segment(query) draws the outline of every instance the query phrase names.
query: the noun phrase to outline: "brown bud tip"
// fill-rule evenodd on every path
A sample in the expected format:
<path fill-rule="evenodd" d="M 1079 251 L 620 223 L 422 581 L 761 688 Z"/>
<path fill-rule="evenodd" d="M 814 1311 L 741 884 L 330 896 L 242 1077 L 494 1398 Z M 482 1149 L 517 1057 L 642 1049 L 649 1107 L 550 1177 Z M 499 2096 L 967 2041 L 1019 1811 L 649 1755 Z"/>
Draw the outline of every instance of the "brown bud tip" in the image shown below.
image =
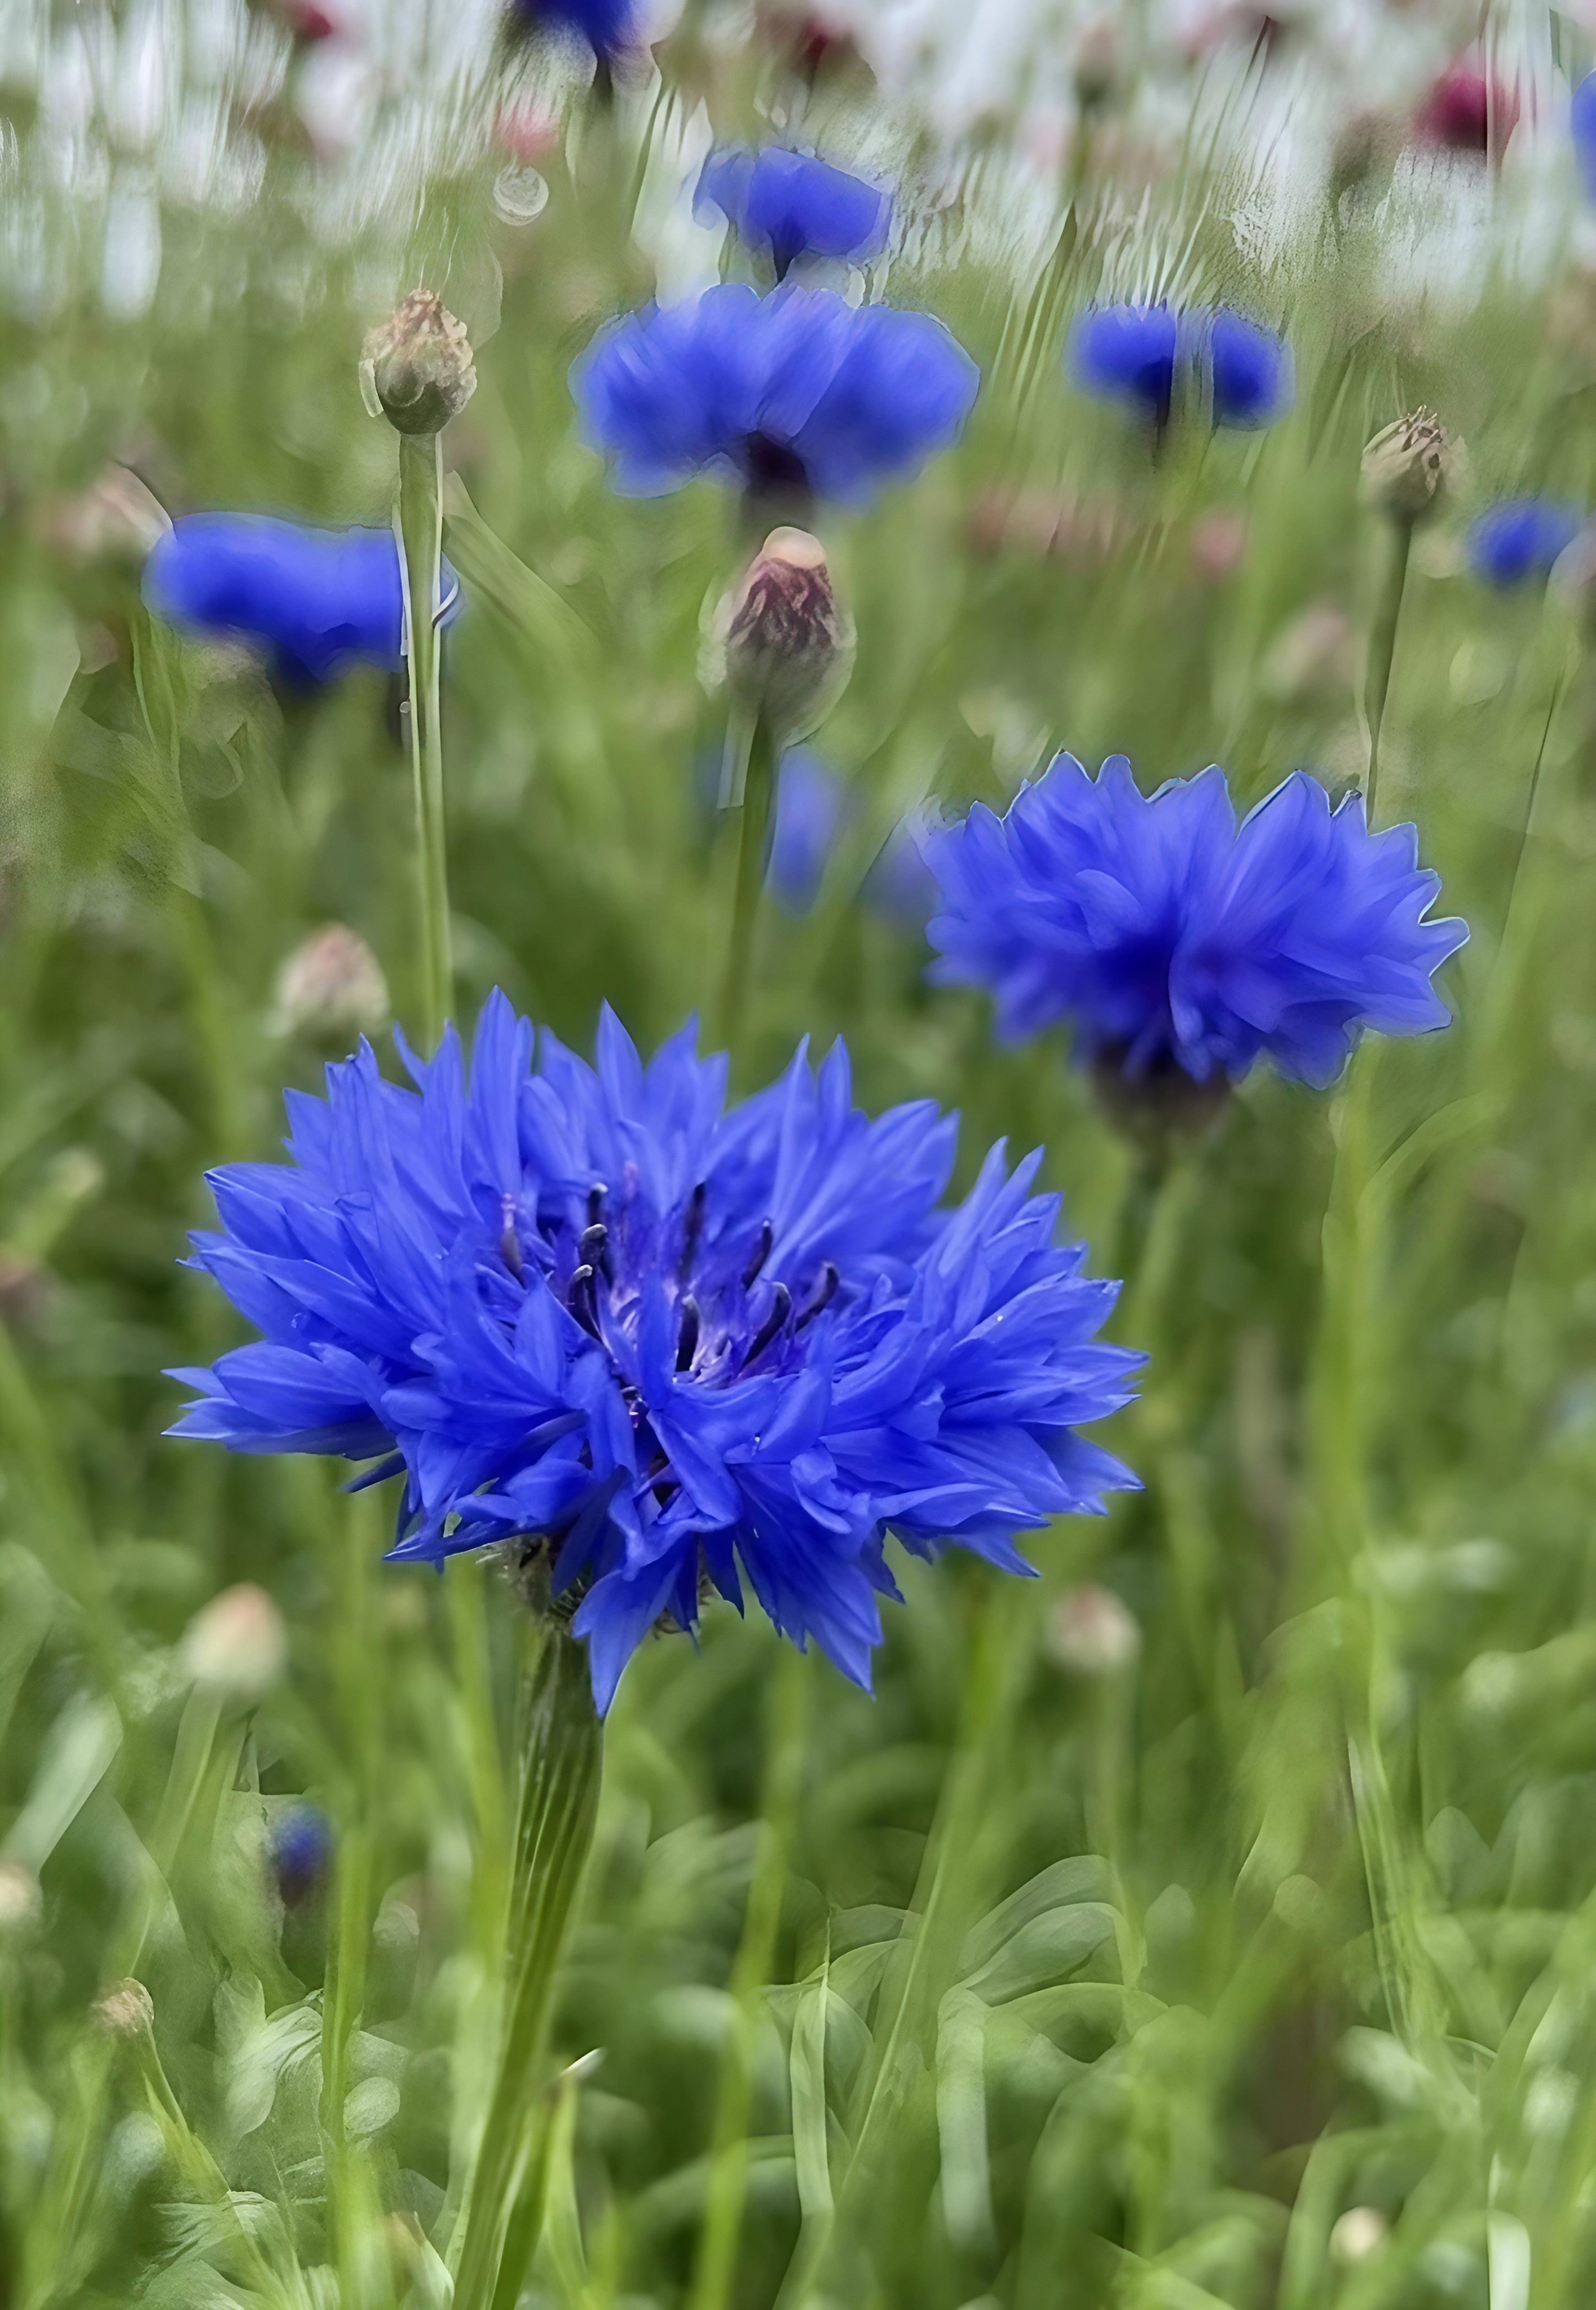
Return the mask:
<path fill-rule="evenodd" d="M 383 414 L 402 434 L 434 435 L 464 409 L 475 389 L 476 378 L 467 332 L 432 291 L 417 290 L 405 298 L 389 318 L 372 330 L 365 342 L 360 371 L 363 395 L 373 414 Z"/>
<path fill-rule="evenodd" d="M 851 621 L 837 603 L 821 543 L 807 531 L 784 526 L 772 531 L 724 606 L 727 681 L 734 695 L 763 714 L 780 736 L 790 741 L 811 730 L 835 701 L 851 670 L 854 638 Z"/>
<path fill-rule="evenodd" d="M 342 924 L 328 924 L 307 937 L 286 959 L 277 977 L 273 1020 L 277 1032 L 338 1041 L 376 1032 L 386 1022 L 390 1011 L 389 992 L 383 970 L 372 949 L 358 933 Z"/>
<path fill-rule="evenodd" d="M 133 2039 L 153 2028 L 154 2006 L 149 1991 L 139 1980 L 129 1978 L 112 1984 L 100 1996 L 94 2008 L 96 2020 L 108 2034 L 119 2038 Z"/>
<path fill-rule="evenodd" d="M 1420 407 L 1380 431 L 1367 444 L 1361 462 L 1361 490 L 1365 503 L 1399 521 L 1418 522 L 1437 510 L 1448 491 L 1456 488 L 1463 472 L 1462 445 L 1432 411 Z"/>

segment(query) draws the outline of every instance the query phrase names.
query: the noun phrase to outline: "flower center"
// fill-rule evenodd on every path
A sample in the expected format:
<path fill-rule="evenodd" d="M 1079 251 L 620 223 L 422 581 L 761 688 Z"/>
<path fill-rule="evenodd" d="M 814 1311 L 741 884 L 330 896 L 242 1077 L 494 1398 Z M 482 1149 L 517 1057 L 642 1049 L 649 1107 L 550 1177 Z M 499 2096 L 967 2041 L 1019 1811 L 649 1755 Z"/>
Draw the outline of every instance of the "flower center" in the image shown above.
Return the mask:
<path fill-rule="evenodd" d="M 634 1363 L 646 1297 L 664 1285 L 674 1325 L 673 1368 L 707 1385 L 727 1386 L 757 1369 L 764 1376 L 792 1368 L 802 1335 L 833 1302 L 841 1286 L 838 1268 L 829 1258 L 808 1265 L 790 1281 L 768 1272 L 776 1239 L 771 1220 L 764 1217 L 752 1229 L 707 1228 L 707 1187 L 701 1181 L 676 1212 L 656 1219 L 638 1199 L 614 1197 L 606 1183 L 595 1182 L 588 1191 L 581 1225 L 569 1218 L 540 1221 L 533 1237 L 523 1232 L 518 1210 L 507 1197 L 499 1253 L 511 1277 L 523 1282 L 529 1262 L 537 1267 L 576 1322 L 606 1350 L 638 1422 L 641 1417 L 625 1373 Z"/>

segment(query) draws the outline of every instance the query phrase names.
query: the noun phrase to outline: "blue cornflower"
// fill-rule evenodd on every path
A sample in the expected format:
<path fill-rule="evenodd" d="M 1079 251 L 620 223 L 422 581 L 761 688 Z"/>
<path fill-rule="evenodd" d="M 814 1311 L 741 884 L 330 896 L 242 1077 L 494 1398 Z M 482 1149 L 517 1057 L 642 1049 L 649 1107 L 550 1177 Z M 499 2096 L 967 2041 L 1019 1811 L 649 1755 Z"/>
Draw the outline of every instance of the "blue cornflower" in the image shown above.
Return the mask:
<path fill-rule="evenodd" d="M 1289 347 L 1281 337 L 1223 308 L 1212 315 L 1206 332 L 1205 354 L 1214 425 L 1248 430 L 1271 424 L 1289 408 L 1294 395 L 1294 365 Z"/>
<path fill-rule="evenodd" d="M 929 926 L 939 980 L 991 986 L 1002 1033 L 1019 1040 L 1067 1019 L 1083 1056 L 1134 1081 L 1177 1069 L 1196 1081 L 1237 1080 L 1266 1055 L 1282 1073 L 1323 1088 L 1339 1073 L 1362 1029 L 1411 1034 L 1447 1024 L 1450 1014 L 1430 984 L 1434 971 L 1468 936 L 1461 920 L 1426 921 L 1439 878 L 1419 868 L 1411 825 L 1369 832 L 1361 795 L 1349 795 L 1333 811 L 1323 786 L 1297 771 L 1238 825 L 1224 773 L 1216 767 L 1144 797 L 1123 756 L 1109 760 L 1095 781 L 1071 756 L 1060 755 L 1038 782 L 1024 786 L 1002 819 L 978 804 L 963 824 L 930 836 L 927 855 L 941 888 L 941 910 Z"/>
<path fill-rule="evenodd" d="M 612 63 L 636 41 L 637 0 L 516 0 L 521 14 L 531 24 L 553 27 L 571 32 L 583 40 L 604 64 Z"/>
<path fill-rule="evenodd" d="M 751 489 L 808 491 L 851 502 L 866 500 L 883 482 L 907 477 L 959 435 L 979 386 L 979 370 L 941 323 L 924 315 L 879 306 L 853 307 L 836 292 L 788 283 L 762 297 L 745 284 L 721 284 L 674 307 L 646 307 L 610 325 L 577 360 L 570 375 L 585 439 L 614 459 L 617 485 L 629 493 L 662 494 L 704 470 L 730 474 Z"/>
<path fill-rule="evenodd" d="M 1214 425 L 1245 430 L 1269 425 L 1288 410 L 1294 395 L 1294 363 L 1286 341 L 1227 308 L 1179 310 L 1163 302 L 1092 308 L 1078 316 L 1070 331 L 1066 357 L 1070 374 L 1082 389 L 1098 397 L 1131 402 L 1159 428 L 1169 422 L 1178 378 L 1189 378 L 1194 396 L 1209 408 Z"/>
<path fill-rule="evenodd" d="M 1181 336 L 1180 317 L 1166 303 L 1145 305 L 1129 304 L 1091 308 L 1078 316 L 1071 329 L 1065 354 L 1071 376 L 1083 390 L 1097 397 L 1132 401 L 1160 422 L 1168 421 Z"/>
<path fill-rule="evenodd" d="M 274 1882 L 285 1905 L 291 1907 L 305 1900 L 319 1883 L 333 1852 L 333 1832 L 325 1815 L 315 1805 L 299 1804 L 277 1816 L 269 1833 L 268 1848 Z"/>
<path fill-rule="evenodd" d="M 1501 502 L 1487 509 L 1470 524 L 1464 542 L 1469 568 L 1484 582 L 1498 587 L 1512 587 L 1533 578 L 1544 578 L 1583 527 L 1583 516 L 1576 505 L 1527 496 Z"/>
<path fill-rule="evenodd" d="M 389 529 L 318 530 L 265 516 L 204 513 L 180 517 L 153 547 L 145 564 L 142 591 L 149 610 L 180 630 L 205 636 L 247 640 L 266 649 L 279 672 L 299 681 L 325 682 L 357 661 L 395 671 L 402 663 L 403 599 L 395 542 Z M 451 616 L 459 603 L 452 571 L 445 569 Z"/>
<path fill-rule="evenodd" d="M 174 1431 L 242 1450 L 343 1455 L 405 1478 L 395 1558 L 432 1561 L 499 1540 L 580 1601 L 572 1626 L 589 1644 L 595 1698 L 606 1707 L 629 1655 L 661 1616 L 694 1625 L 703 1582 L 741 1606 L 743 1579 L 778 1628 L 867 1685 L 881 1594 L 898 1594 L 883 1554 L 889 1534 L 925 1558 L 954 1541 L 1017 1572 L 1016 1534 L 1134 1480 L 1077 1429 L 1124 1402 L 1138 1356 L 1096 1341 L 1118 1287 L 1081 1274 L 1084 1247 L 1054 1245 L 1059 1199 L 1030 1193 L 1039 1154 L 1011 1170 L 1000 1144 L 962 1203 L 942 1210 L 956 1124 L 923 1101 L 869 1119 L 852 1106 L 848 1059 L 839 1042 L 816 1072 L 801 1047 L 782 1081 L 727 1111 L 725 1060 L 698 1056 L 690 1026 L 645 1064 L 612 1012 L 602 1016 L 595 1070 L 545 1033 L 533 1067 L 533 1029 L 495 994 L 478 1023 L 469 1075 L 452 1029 L 430 1063 L 404 1052 L 414 1090 L 384 1082 L 370 1048 L 328 1070 L 326 1099 L 290 1092 L 291 1165 L 232 1164 L 212 1175 L 221 1230 L 195 1237 L 194 1258 L 265 1337 L 182 1377 L 200 1392 Z"/>
<path fill-rule="evenodd" d="M 719 213 L 748 245 L 769 256 L 779 281 L 803 254 L 863 264 L 879 255 L 885 245 L 891 214 L 891 195 L 884 189 L 807 153 L 770 146 L 756 152 L 737 145 L 713 152 L 702 169 L 694 197 L 695 213 Z"/>
<path fill-rule="evenodd" d="M 1576 164 L 1587 196 L 1596 200 L 1596 72 L 1583 79 L 1574 92 L 1571 109 L 1571 130 Z"/>
<path fill-rule="evenodd" d="M 784 755 L 779 770 L 766 889 L 786 913 L 806 915 L 817 901 L 828 860 L 849 815 L 847 790 L 841 780 L 815 755 L 805 749 L 795 749 Z"/>

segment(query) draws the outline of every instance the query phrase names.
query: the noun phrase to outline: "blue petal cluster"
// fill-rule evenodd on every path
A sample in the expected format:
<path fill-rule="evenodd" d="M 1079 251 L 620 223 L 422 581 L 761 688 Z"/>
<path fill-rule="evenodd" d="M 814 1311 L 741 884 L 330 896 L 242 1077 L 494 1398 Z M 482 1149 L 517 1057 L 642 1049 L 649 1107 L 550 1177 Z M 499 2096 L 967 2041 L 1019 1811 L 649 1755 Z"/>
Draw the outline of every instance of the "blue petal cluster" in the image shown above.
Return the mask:
<path fill-rule="evenodd" d="M 772 146 L 756 152 L 735 145 L 712 152 L 701 172 L 695 195 L 695 213 L 716 213 L 725 218 L 744 242 L 771 257 L 778 280 L 804 254 L 863 264 L 878 256 L 885 246 L 892 211 L 889 192 L 809 154 Z"/>
<path fill-rule="evenodd" d="M 1583 517 L 1578 506 L 1545 499 L 1529 497 L 1502 501 L 1486 510 L 1470 524 L 1464 542 L 1469 568 L 1484 582 L 1505 589 L 1533 578 L 1545 577 L 1583 527 Z"/>
<path fill-rule="evenodd" d="M 1215 426 L 1254 430 L 1272 423 L 1291 407 L 1295 387 L 1293 355 L 1284 340 L 1227 308 L 1179 311 L 1166 303 L 1132 304 L 1090 308 L 1077 317 L 1070 333 L 1066 358 L 1071 375 L 1082 389 L 1099 397 L 1129 401 L 1159 426 L 1169 422 L 1178 375 L 1188 374 L 1195 395 L 1210 408 Z"/>
<path fill-rule="evenodd" d="M 324 682 L 356 662 L 396 671 L 402 662 L 403 597 L 395 540 L 388 529 L 319 530 L 271 517 L 217 512 L 180 517 L 153 547 L 143 568 L 143 597 L 151 612 L 185 632 L 247 641 L 266 651 L 279 672 L 299 682 Z M 446 572 L 451 617 L 459 605 L 452 572 Z"/>
<path fill-rule="evenodd" d="M 881 1594 L 897 1594 L 883 1553 L 889 1533 L 922 1557 L 954 1541 L 1017 1572 L 1016 1534 L 1134 1480 L 1077 1429 L 1123 1403 L 1138 1356 L 1096 1341 L 1118 1286 L 1082 1276 L 1083 1246 L 1056 1246 L 1057 1197 L 1031 1194 L 1038 1155 L 1011 1169 L 999 1145 L 963 1203 L 943 1211 L 956 1125 L 924 1101 L 869 1119 L 852 1106 L 847 1055 L 839 1043 L 816 1072 L 802 1048 L 780 1082 L 726 1112 L 724 1060 L 698 1056 L 690 1028 L 645 1064 L 612 1013 L 602 1018 L 595 1069 L 544 1034 L 533 1067 L 533 1029 L 496 994 L 479 1020 L 469 1072 L 452 1031 L 430 1064 L 404 1054 L 414 1090 L 385 1082 L 369 1047 L 328 1071 L 326 1100 L 290 1093 L 291 1166 L 234 1164 L 212 1176 L 221 1229 L 195 1238 L 194 1259 L 265 1336 L 184 1378 L 199 1391 L 174 1431 L 250 1451 L 340 1454 L 405 1476 L 396 1558 L 435 1561 L 493 1541 L 537 1539 L 556 1591 L 575 1591 L 601 1708 L 645 1632 L 663 1616 L 691 1627 L 705 1582 L 740 1605 L 744 1579 L 777 1628 L 867 1685 Z"/>
<path fill-rule="evenodd" d="M 1323 786 L 1296 772 L 1238 825 L 1224 774 L 1218 767 L 1143 796 L 1123 757 L 1111 758 L 1095 781 L 1073 758 L 1061 754 L 1036 785 L 1024 787 L 1002 819 L 979 805 L 962 824 L 931 835 L 926 847 L 942 903 L 929 928 L 940 980 L 990 986 L 1004 1035 L 1019 1039 L 1068 1020 L 1083 1055 L 1139 1080 L 1175 1066 L 1194 1080 L 1238 1079 L 1266 1055 L 1281 1072 L 1323 1089 L 1337 1076 L 1363 1028 L 1402 1035 L 1444 1026 L 1450 1015 L 1430 984 L 1435 970 L 1468 936 L 1461 920 L 1426 921 L 1439 878 L 1419 868 L 1411 825 L 1369 832 L 1359 795 L 1333 808 Z"/>
<path fill-rule="evenodd" d="M 570 378 L 586 440 L 612 457 L 618 487 L 640 495 L 667 492 L 705 470 L 730 475 L 747 486 L 780 483 L 848 502 L 865 501 L 884 482 L 908 477 L 959 436 L 979 386 L 979 370 L 942 325 L 927 316 L 880 306 L 853 307 L 836 292 L 786 284 L 762 297 L 745 284 L 721 284 L 674 307 L 649 306 L 607 326 L 575 364 Z"/>

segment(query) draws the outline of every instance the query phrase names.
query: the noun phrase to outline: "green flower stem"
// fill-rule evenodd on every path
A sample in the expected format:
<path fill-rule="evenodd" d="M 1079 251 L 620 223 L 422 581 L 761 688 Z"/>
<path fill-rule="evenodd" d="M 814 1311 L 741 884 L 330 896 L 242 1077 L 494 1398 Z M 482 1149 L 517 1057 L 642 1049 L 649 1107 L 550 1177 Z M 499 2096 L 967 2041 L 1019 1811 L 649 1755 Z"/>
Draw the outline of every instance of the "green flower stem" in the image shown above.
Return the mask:
<path fill-rule="evenodd" d="M 1368 764 L 1365 787 L 1366 821 L 1372 827 L 1375 821 L 1379 772 L 1381 732 L 1390 688 L 1398 628 L 1406 585 L 1414 524 L 1411 520 L 1393 514 L 1386 518 L 1383 566 L 1371 621 L 1366 657 L 1363 708 L 1368 740 Z"/>
<path fill-rule="evenodd" d="M 410 734 L 416 812 L 421 934 L 423 1047 L 436 1050 L 453 1006 L 453 970 L 447 887 L 440 712 L 438 618 L 441 601 L 442 531 L 442 454 L 440 435 L 399 436 L 399 477 L 395 525 L 399 551 L 409 674 Z"/>
<path fill-rule="evenodd" d="M 725 2310 L 732 2296 L 746 2190 L 748 2162 L 747 2128 L 755 2040 L 760 2018 L 762 1993 L 772 1970 L 802 1774 L 812 1673 L 811 1657 L 784 1645 L 769 1697 L 759 1845 L 731 1982 L 735 2010 L 721 2068 L 704 2220 L 690 2300 L 691 2310 Z"/>
<path fill-rule="evenodd" d="M 857 2288 L 859 2260 L 887 2170 L 889 2149 L 915 2130 L 915 2084 L 933 2071 L 939 2010 L 957 1974 L 958 1955 L 966 1932 L 991 1893 L 993 1796 L 1015 1716 L 1028 1682 L 1036 1640 L 1036 1615 L 1020 1583 L 993 1581 L 982 1599 L 965 1680 L 960 1722 L 912 1906 L 914 1928 L 901 1938 L 882 1984 L 872 2034 L 872 2054 L 857 2092 L 852 2149 L 830 2215 L 807 2224 L 777 2300 L 781 2310 L 832 2310 L 830 2306 L 868 2298 Z"/>
<path fill-rule="evenodd" d="M 736 1061 L 742 1038 L 753 964 L 759 902 L 765 878 L 777 751 L 775 734 L 764 715 L 757 712 L 728 739 L 733 777 L 725 815 L 734 820 L 737 831 L 737 855 L 730 926 L 717 1020 L 720 1041 Z"/>
<path fill-rule="evenodd" d="M 454 2310 L 490 2310 L 497 2290 L 506 2237 L 528 2165 L 533 2122 L 542 2085 L 546 2030 L 559 1964 L 594 1828 L 602 1767 L 602 1731 L 593 1705 L 587 1654 L 564 1627 L 550 1624 L 532 1671 L 524 1743 L 524 1773 L 508 1919 L 510 1967 L 496 2074 L 461 2230 L 462 2241 L 455 2284 Z M 523 2235 L 518 2245 L 529 2256 L 536 2236 Z"/>

